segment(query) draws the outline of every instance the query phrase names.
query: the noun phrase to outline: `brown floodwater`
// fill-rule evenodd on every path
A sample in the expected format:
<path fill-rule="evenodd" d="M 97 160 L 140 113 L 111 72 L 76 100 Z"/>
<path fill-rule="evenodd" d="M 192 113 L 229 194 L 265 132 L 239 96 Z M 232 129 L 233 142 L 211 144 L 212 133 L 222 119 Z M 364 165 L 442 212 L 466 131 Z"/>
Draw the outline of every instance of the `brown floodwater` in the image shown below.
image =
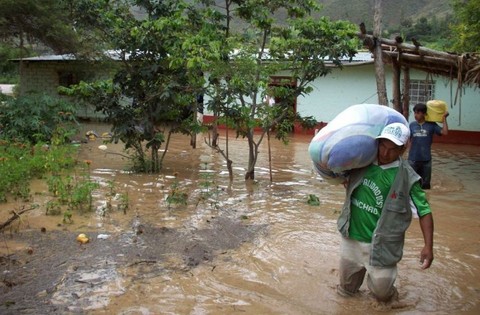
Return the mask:
<path fill-rule="evenodd" d="M 103 187 L 94 194 L 95 212 L 87 215 L 74 215 L 74 224 L 65 229 L 79 233 L 84 231 L 107 238 L 116 235 L 120 246 L 133 240 L 132 232 L 138 224 L 166 230 L 203 231 L 213 217 L 230 217 L 257 228 L 248 240 L 243 239 L 234 246 L 222 249 L 202 261 L 189 265 L 175 255 L 167 255 L 165 259 L 127 264 L 110 261 L 76 273 L 75 281 L 58 284 L 48 303 L 62 306 L 74 313 L 103 314 L 273 314 L 480 314 L 480 209 L 478 205 L 480 176 L 480 146 L 434 144 L 432 189 L 428 193 L 435 220 L 434 262 L 429 270 L 421 270 L 418 259 L 423 242 L 418 220 L 414 219 L 408 232 L 403 260 L 399 264 L 398 288 L 401 304 L 392 309 L 373 302 L 364 285 L 360 297 L 346 299 L 336 294 L 340 236 L 336 229 L 336 219 L 344 197 L 344 187 L 327 184 L 312 170 L 308 147 L 311 136 L 295 135 L 287 146 L 276 140 L 271 140 L 272 168 L 272 183 L 270 179 L 267 144 L 263 142 L 253 184 L 244 182 L 247 157 L 246 140 L 231 138 L 229 150 L 234 170 L 234 181 L 230 184 L 225 159 L 205 144 L 202 136 L 198 136 L 196 149 L 191 148 L 187 136 L 174 135 L 160 175 L 138 175 L 126 171 L 127 161 L 116 153 L 122 153 L 120 145 L 107 145 L 107 150 L 100 150 L 101 138 L 81 145 L 79 159 L 91 160 L 90 175 Z M 59 217 L 45 216 L 44 209 L 32 211 L 20 229 L 58 229 Z M 165 198 L 174 187 L 188 194 L 187 205 L 169 205 Z M 3 241 L 0 252 L 20 250 L 27 245 L 15 239 L 15 235 Z M 128 196 L 128 211 L 105 210 L 108 203 L 119 203 L 120 196 Z M 143 246 L 147 252 L 157 246 L 155 242 L 141 243 L 143 235 L 137 235 L 134 242 Z M 84 131 L 93 129 L 99 134 L 108 130 L 108 126 L 88 125 Z M 223 232 L 231 239 L 243 237 L 233 228 Z M 318 196 L 320 206 L 307 205 L 309 195 Z M 49 196 L 36 194 L 36 203 L 45 203 Z M 33 182 L 33 190 L 45 190 L 44 183 Z M 3 222 L 6 209 L 16 204 L 0 205 Z M 113 197 L 105 192 L 113 190 L 117 193 Z M 91 242 L 101 243 L 103 239 L 97 238 Z M 55 251 L 53 245 L 43 251 Z M 223 135 L 219 145 L 226 145 Z"/>

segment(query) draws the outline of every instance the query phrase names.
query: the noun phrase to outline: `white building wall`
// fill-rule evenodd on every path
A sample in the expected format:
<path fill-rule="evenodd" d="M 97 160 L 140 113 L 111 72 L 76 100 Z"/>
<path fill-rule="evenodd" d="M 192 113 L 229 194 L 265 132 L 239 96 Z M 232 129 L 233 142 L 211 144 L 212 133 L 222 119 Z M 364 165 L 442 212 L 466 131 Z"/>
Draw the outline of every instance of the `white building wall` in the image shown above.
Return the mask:
<path fill-rule="evenodd" d="M 449 116 L 447 121 L 450 130 L 471 131 L 480 131 L 480 89 L 470 86 L 463 86 L 460 90 L 456 101 L 455 97 L 457 92 L 458 81 L 451 81 L 447 78 L 439 76 L 433 76 L 433 80 L 435 83 L 435 99 L 444 100 L 448 105 Z M 410 79 L 422 80 L 426 80 L 426 73 L 417 71 L 410 71 Z M 411 107 L 409 118 L 410 122 L 414 120 L 413 113 Z M 391 91 L 390 86 L 388 91 Z"/>
<path fill-rule="evenodd" d="M 378 102 L 376 94 L 376 83 L 370 71 L 371 65 L 361 65 L 357 66 L 344 67 L 343 70 L 338 69 L 334 69 L 331 73 L 312 82 L 313 91 L 308 95 L 297 98 L 297 111 L 303 116 L 313 116 L 318 122 L 329 122 L 339 113 L 348 107 L 352 105 L 364 103 L 370 103 L 374 104 Z"/>
<path fill-rule="evenodd" d="M 359 104 L 378 104 L 378 99 L 374 67 L 373 63 L 358 65 L 346 66 L 341 69 L 335 68 L 329 75 L 317 79 L 311 83 L 313 90 L 309 95 L 298 97 L 297 102 L 297 111 L 303 116 L 313 116 L 317 121 L 327 123 L 343 110 L 352 105 Z M 450 81 L 447 77 L 432 76 L 435 83 L 435 98 L 445 101 L 449 106 L 448 110 L 450 114 L 448 121 L 450 130 L 469 131 L 475 131 L 480 132 L 480 89 L 469 86 L 462 87 L 461 99 L 455 105 L 455 95 L 457 87 L 457 81 Z M 388 99 L 392 100 L 393 96 L 391 67 L 386 65 L 385 69 L 387 94 Z M 411 69 L 410 74 L 410 80 L 427 80 L 427 73 Z M 414 118 L 411 108 L 408 116 L 411 122 Z M 212 115 L 207 109 L 205 115 Z M 289 74 L 281 73 L 282 77 Z"/>
<path fill-rule="evenodd" d="M 350 66 L 341 69 L 335 69 L 325 77 L 319 78 L 312 83 L 313 91 L 308 95 L 297 99 L 297 111 L 303 116 L 313 116 L 318 122 L 329 122 L 339 113 L 349 106 L 362 103 L 377 104 L 378 100 L 374 69 L 374 64 Z M 462 87 L 461 99 L 455 105 L 455 95 L 457 87 L 457 81 L 451 81 L 445 77 L 434 76 L 435 88 L 435 99 L 444 100 L 449 106 L 448 110 L 450 114 L 448 121 L 450 130 L 471 131 L 480 131 L 480 89 L 469 86 Z M 390 66 L 385 67 L 387 95 L 388 99 L 393 99 L 392 78 L 392 72 Z M 426 80 L 426 72 L 410 70 L 410 80 Z M 408 117 L 411 122 L 414 118 L 411 109 Z"/>

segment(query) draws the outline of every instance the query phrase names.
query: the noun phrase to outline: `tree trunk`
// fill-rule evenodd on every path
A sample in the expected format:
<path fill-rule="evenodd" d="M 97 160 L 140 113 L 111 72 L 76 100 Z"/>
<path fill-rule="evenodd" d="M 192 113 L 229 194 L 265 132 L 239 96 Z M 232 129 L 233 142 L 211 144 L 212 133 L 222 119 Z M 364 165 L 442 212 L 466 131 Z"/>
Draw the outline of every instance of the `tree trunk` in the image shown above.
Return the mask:
<path fill-rule="evenodd" d="M 373 35 L 375 39 L 374 56 L 374 61 L 376 78 L 378 99 L 379 104 L 388 106 L 388 101 L 386 89 L 385 77 L 384 66 L 382 56 L 382 50 L 380 41 L 382 29 L 381 30 L 381 25 L 382 11 L 381 13 L 382 1 L 380 0 L 375 0 L 374 24 L 374 28 Z"/>
<path fill-rule="evenodd" d="M 403 93 L 402 106 L 403 110 L 403 114 L 407 120 L 407 122 L 409 118 L 409 114 L 410 94 L 410 80 L 409 69 L 408 67 L 404 67 L 403 72 L 404 76 Z"/>
<path fill-rule="evenodd" d="M 165 146 L 164 151 L 161 157 L 159 164 L 159 169 L 160 171 L 163 167 L 163 162 L 169 147 L 171 136 L 173 131 L 169 130 L 166 142 L 165 141 Z"/>
<path fill-rule="evenodd" d="M 268 150 L 269 167 L 270 181 L 271 182 L 273 182 L 272 167 L 272 156 L 271 151 L 270 134 L 270 130 L 267 130 L 267 134 Z"/>
<path fill-rule="evenodd" d="M 401 68 L 400 61 L 396 59 L 395 59 L 391 61 L 393 62 L 393 76 L 392 80 L 393 90 L 393 108 L 397 111 L 401 113 L 404 111 L 402 111 L 401 98 L 400 82 L 401 74 Z"/>
<path fill-rule="evenodd" d="M 197 145 L 197 133 L 194 132 L 190 134 L 191 140 L 190 139 L 190 144 L 193 149 L 195 149 Z M 196 124 L 199 120 L 198 114 L 198 103 L 195 103 L 193 113 L 193 120 Z"/>
<path fill-rule="evenodd" d="M 250 130 L 247 136 L 248 141 L 249 153 L 248 165 L 247 170 L 245 174 L 245 180 L 254 180 L 255 176 L 255 172 L 254 169 L 256 162 L 256 153 L 254 141 L 253 137 L 254 131 Z"/>
<path fill-rule="evenodd" d="M 229 179 L 231 183 L 233 181 L 233 177 L 232 160 L 230 160 L 229 155 L 229 128 L 228 124 L 226 124 L 226 128 L 225 135 L 226 135 L 225 146 L 226 146 L 225 151 L 226 153 L 225 158 L 227 162 L 227 167 L 229 174 Z"/>
<path fill-rule="evenodd" d="M 156 145 L 152 145 L 151 150 L 151 168 L 150 173 L 155 173 L 159 172 L 157 171 L 158 167 L 157 168 L 158 162 L 158 150 L 156 147 Z"/>
<path fill-rule="evenodd" d="M 219 136 L 218 129 L 217 117 L 215 114 L 214 119 L 212 126 L 212 141 L 211 145 L 214 147 L 218 147 L 218 140 Z"/>

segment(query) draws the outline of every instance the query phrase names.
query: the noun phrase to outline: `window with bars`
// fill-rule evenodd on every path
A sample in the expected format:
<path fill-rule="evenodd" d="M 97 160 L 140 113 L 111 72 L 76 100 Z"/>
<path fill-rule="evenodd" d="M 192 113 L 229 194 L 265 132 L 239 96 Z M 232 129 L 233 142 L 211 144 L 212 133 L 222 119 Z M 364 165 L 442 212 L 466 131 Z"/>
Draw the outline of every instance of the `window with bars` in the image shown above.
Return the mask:
<path fill-rule="evenodd" d="M 76 84 L 80 83 L 80 81 L 91 81 L 94 76 L 94 74 L 90 72 L 81 71 L 67 70 L 65 71 L 59 71 L 58 73 L 58 77 L 59 85 L 65 87 L 69 87 Z"/>
<path fill-rule="evenodd" d="M 413 106 L 418 103 L 425 103 L 429 100 L 434 99 L 435 91 L 435 81 L 415 80 L 410 80 L 410 106 Z"/>

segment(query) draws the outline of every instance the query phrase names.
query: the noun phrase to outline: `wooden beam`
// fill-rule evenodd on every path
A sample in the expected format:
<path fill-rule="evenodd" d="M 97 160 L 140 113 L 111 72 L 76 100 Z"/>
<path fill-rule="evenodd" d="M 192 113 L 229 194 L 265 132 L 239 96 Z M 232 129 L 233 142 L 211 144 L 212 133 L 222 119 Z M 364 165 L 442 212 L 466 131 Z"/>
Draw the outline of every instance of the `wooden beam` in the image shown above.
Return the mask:
<path fill-rule="evenodd" d="M 422 55 L 435 56 L 444 59 L 448 59 L 454 61 L 458 61 L 458 57 L 462 58 L 464 57 L 469 58 L 468 56 L 460 55 L 446 52 L 438 51 L 421 46 L 417 46 L 410 44 L 396 42 L 398 41 L 382 38 L 375 38 L 374 36 L 366 34 L 358 34 L 360 38 L 378 42 L 383 45 L 386 45 L 388 48 L 393 49 L 397 47 L 401 49 L 403 53 L 414 53 L 418 55 Z"/>
<path fill-rule="evenodd" d="M 410 69 L 407 67 L 403 67 L 403 75 L 404 79 L 403 86 L 403 95 L 402 102 L 403 114 L 407 120 L 408 122 L 410 111 L 409 113 L 410 95 Z"/>
<path fill-rule="evenodd" d="M 402 60 L 406 61 L 410 61 L 418 63 L 429 63 L 442 65 L 457 68 L 458 66 L 458 59 L 456 60 L 446 59 L 433 56 L 421 55 L 423 56 L 411 54 L 407 53 L 409 52 L 402 51 Z M 383 51 L 383 53 L 389 56 L 393 59 L 397 59 L 398 57 L 398 52 L 394 51 L 390 52 L 391 51 Z"/>
<path fill-rule="evenodd" d="M 399 61 L 402 67 L 407 67 L 429 73 L 446 77 L 452 80 L 458 80 L 458 89 L 464 84 L 480 87 L 480 54 L 472 53 L 467 53 L 459 54 L 434 50 L 424 47 L 412 38 L 413 44 L 404 43 L 402 38 L 398 37 L 393 40 L 382 38 L 376 33 L 373 35 L 367 34 L 364 25 L 360 25 L 361 32 L 357 33 L 358 37 L 363 41 L 364 46 L 374 53 L 375 63 L 381 61 L 387 64 L 394 65 L 394 61 Z M 381 58 L 378 58 L 379 54 L 378 51 L 380 45 L 382 51 Z"/>
<path fill-rule="evenodd" d="M 400 82 L 401 72 L 401 68 L 400 61 L 397 59 L 393 59 L 393 75 L 392 79 L 393 93 L 393 108 L 402 114 L 401 97 Z"/>

